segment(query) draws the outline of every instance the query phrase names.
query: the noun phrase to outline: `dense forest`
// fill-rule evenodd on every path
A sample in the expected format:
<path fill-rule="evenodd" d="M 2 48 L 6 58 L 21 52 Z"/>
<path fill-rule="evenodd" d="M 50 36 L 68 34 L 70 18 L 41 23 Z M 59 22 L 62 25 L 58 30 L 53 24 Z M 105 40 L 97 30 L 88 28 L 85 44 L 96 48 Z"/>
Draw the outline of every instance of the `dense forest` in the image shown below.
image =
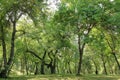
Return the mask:
<path fill-rule="evenodd" d="M 99 74 L 108 75 L 116 75 L 120 74 L 120 21 L 120 0 L 0 0 L 0 77 L 3 78 L 9 77 L 9 75 L 34 75 L 61 74 L 65 75 L 69 74 L 73 75 L 73 74 L 78 76 L 88 74 L 92 74 L 101 75 Z"/>

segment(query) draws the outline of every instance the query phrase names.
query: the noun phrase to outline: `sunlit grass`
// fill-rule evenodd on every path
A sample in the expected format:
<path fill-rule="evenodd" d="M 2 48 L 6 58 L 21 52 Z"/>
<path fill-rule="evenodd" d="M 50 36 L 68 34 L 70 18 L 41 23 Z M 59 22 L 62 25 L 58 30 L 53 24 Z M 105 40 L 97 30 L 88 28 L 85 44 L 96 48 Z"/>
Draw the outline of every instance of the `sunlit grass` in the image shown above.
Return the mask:
<path fill-rule="evenodd" d="M 106 75 L 108 76 L 104 75 L 85 75 L 81 76 L 69 75 L 39 75 L 33 76 L 35 75 L 30 75 L 28 76 L 12 76 L 6 79 L 0 79 L 1 80 L 120 80 L 120 76 L 114 75 Z"/>

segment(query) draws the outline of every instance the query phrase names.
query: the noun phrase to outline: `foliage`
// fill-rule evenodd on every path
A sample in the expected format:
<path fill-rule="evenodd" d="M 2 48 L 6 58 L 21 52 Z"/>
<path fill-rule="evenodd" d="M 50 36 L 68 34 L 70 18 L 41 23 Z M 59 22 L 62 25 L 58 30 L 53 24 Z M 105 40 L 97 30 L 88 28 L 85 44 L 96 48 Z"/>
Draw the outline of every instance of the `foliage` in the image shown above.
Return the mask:
<path fill-rule="evenodd" d="M 118 74 L 120 69 L 120 63 L 119 61 L 120 57 L 119 55 L 120 51 L 119 46 L 120 48 L 120 14 L 120 1 L 118 0 L 62 0 L 60 1 L 56 0 L 52 2 L 49 0 L 5 0 L 0 0 L 0 62 L 0 72 L 8 67 L 9 59 L 13 62 L 8 68 L 12 75 L 12 70 L 20 72 L 25 75 L 26 74 L 43 74 L 39 72 L 44 71 L 44 74 L 49 74 L 53 72 L 55 74 L 75 74 L 81 72 L 82 75 L 87 74 L 97 74 L 96 70 L 100 74 L 104 74 L 105 72 L 109 74 Z M 83 75 L 82 79 L 93 80 L 101 78 L 105 79 L 109 79 L 109 77 L 99 76 L 95 77 L 93 76 L 86 78 Z M 49 6 L 56 6 L 57 10 L 52 12 Z M 70 79 L 76 78 L 74 79 L 79 79 L 79 77 L 72 76 L 74 77 Z M 64 78 L 68 80 L 70 76 Z M 62 79 L 60 75 L 58 78 Z M 116 76 L 115 79 L 119 79 Z M 29 78 L 27 76 L 25 79 Z M 45 76 L 40 76 L 41 78 Z M 11 57 L 12 54 L 12 59 Z"/>

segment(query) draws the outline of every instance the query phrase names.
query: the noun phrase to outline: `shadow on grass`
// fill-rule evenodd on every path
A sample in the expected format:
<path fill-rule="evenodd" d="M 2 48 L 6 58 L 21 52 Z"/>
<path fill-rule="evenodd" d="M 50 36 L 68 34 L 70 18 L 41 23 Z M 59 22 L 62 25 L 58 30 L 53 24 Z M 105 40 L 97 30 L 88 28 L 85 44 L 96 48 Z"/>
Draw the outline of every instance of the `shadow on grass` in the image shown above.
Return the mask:
<path fill-rule="evenodd" d="M 63 75 L 65 76 L 61 75 L 63 76 L 59 75 L 36 75 L 38 76 L 32 75 L 28 75 L 30 76 L 16 76 L 12 77 L 12 76 L 8 78 L 4 79 L 1 79 L 0 77 L 0 80 L 120 80 L 120 76 L 112 76 L 98 75 L 85 75 L 81 76 L 69 75 Z"/>
<path fill-rule="evenodd" d="M 85 76 L 84 75 L 83 80 L 120 80 L 120 77 L 118 76 L 108 76 L 102 75 L 104 76 Z"/>
<path fill-rule="evenodd" d="M 35 77 L 33 76 L 17 76 L 13 77 L 3 78 L 0 78 L 0 80 L 26 80 L 33 79 Z"/>

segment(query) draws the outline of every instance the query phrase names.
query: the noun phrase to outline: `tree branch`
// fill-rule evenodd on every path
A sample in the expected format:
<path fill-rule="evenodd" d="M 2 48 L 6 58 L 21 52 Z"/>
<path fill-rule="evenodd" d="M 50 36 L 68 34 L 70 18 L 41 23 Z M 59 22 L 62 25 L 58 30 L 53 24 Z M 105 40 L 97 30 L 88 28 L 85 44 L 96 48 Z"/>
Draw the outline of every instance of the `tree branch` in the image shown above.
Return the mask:
<path fill-rule="evenodd" d="M 40 57 L 34 52 L 30 50 L 27 50 L 25 51 L 30 53 L 39 59 L 42 60 L 42 58 Z"/>

